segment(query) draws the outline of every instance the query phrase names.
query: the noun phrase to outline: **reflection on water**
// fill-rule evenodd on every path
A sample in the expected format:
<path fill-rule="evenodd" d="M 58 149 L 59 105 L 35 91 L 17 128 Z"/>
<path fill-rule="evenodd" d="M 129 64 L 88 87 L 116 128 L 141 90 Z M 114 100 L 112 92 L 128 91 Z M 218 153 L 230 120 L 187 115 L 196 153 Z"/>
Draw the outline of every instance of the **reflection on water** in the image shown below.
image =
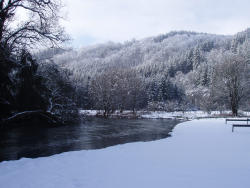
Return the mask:
<path fill-rule="evenodd" d="M 51 155 L 69 151 L 104 148 L 110 146 L 132 142 L 141 141 L 150 141 L 165 138 L 169 136 L 172 129 L 179 122 L 175 120 L 165 120 L 161 119 L 155 120 L 139 119 L 135 120 L 121 119 L 108 119 L 94 118 L 84 122 L 79 125 L 73 125 L 50 128 L 46 128 L 36 127 L 37 128 L 26 127 L 18 128 L 7 131 L 0 131 L 0 161 L 9 160 L 15 160 L 24 157 L 32 158 Z"/>

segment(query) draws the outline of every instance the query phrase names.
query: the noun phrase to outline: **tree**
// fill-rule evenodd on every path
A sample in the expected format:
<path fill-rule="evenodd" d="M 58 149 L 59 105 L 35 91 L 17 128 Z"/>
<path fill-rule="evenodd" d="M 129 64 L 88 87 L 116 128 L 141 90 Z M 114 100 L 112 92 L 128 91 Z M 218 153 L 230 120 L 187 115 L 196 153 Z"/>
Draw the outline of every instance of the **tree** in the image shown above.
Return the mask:
<path fill-rule="evenodd" d="M 34 47 L 39 43 L 55 46 L 60 44 L 68 39 L 64 32 L 64 29 L 60 26 L 58 21 L 60 17 L 58 14 L 61 7 L 62 6 L 60 0 L 1 0 L 0 5 L 0 41 L 4 48 L 8 48 L 12 51 L 18 51 L 21 49 Z M 22 10 L 27 16 L 27 19 L 23 20 L 19 22 L 15 21 L 17 12 Z"/>
<path fill-rule="evenodd" d="M 111 72 L 109 71 L 110 72 L 106 72 L 100 75 L 95 77 L 91 82 L 90 89 L 89 91 L 95 108 L 98 109 L 104 110 L 103 116 L 108 116 L 112 109 L 112 102 L 114 95 L 115 90 L 114 89 L 114 82 L 112 82 L 113 76 Z"/>
<path fill-rule="evenodd" d="M 246 92 L 249 86 L 249 80 L 248 76 L 250 70 L 248 68 L 246 59 L 240 55 L 236 54 L 229 53 L 225 53 L 222 57 L 221 62 L 215 66 L 215 70 L 213 84 L 215 95 L 216 96 L 220 99 L 226 99 L 226 100 L 230 107 L 234 116 L 237 116 L 240 103 L 243 98 L 246 97 Z"/>
<path fill-rule="evenodd" d="M 52 61 L 48 61 L 46 62 L 40 63 L 40 67 L 39 65 L 38 70 L 37 76 L 38 75 L 43 78 L 42 83 L 46 86 L 46 90 L 42 93 L 43 92 L 40 93 L 43 97 L 47 103 L 46 108 L 45 110 L 50 113 L 57 117 L 62 122 L 70 122 L 78 120 L 77 113 L 78 115 L 78 111 L 77 109 L 75 96 L 76 90 L 70 78 L 71 73 L 69 70 L 61 68 Z"/>
<path fill-rule="evenodd" d="M 145 100 L 147 96 L 145 94 L 146 92 L 144 83 L 141 78 L 137 73 L 136 71 L 127 71 L 128 89 L 128 99 L 130 102 L 130 106 L 129 108 L 133 110 L 134 114 L 136 110 L 137 109 L 142 106 L 143 106 Z"/>
<path fill-rule="evenodd" d="M 10 116 L 9 115 L 13 107 L 12 104 L 14 103 L 15 85 L 15 81 L 12 79 L 11 74 L 9 74 L 12 70 L 17 69 L 17 64 L 13 59 L 9 58 L 8 50 L 3 48 L 0 44 L 0 119 L 4 117 Z"/>
<path fill-rule="evenodd" d="M 201 53 L 200 49 L 197 47 L 196 46 L 193 52 L 193 56 L 192 60 L 193 64 L 193 69 L 197 69 L 199 65 L 200 65 L 202 60 Z"/>
<path fill-rule="evenodd" d="M 126 109 L 131 109 L 134 113 L 143 103 L 145 98 L 146 98 L 144 90 L 144 85 L 141 79 L 137 74 L 137 72 L 133 70 L 116 69 L 112 69 L 105 72 L 95 77 L 91 82 L 90 89 L 89 91 L 95 108 L 97 109 L 104 110 L 104 116 L 108 116 L 111 113 L 119 109 L 121 113 Z"/>
<path fill-rule="evenodd" d="M 21 65 L 20 65 L 16 74 L 16 94 L 15 99 L 18 111 L 37 110 L 39 109 L 46 110 L 46 99 L 44 98 L 44 94 L 46 90 L 47 90 L 45 85 L 43 83 L 43 77 L 37 74 L 38 65 L 36 61 L 32 58 L 31 54 L 28 53 L 24 51 L 22 51 L 21 56 L 19 61 Z"/>
<path fill-rule="evenodd" d="M 24 124 L 32 123 L 32 121 L 28 122 L 25 119 L 38 120 L 44 119 L 49 123 L 51 119 L 60 120 L 60 123 L 64 123 L 77 120 L 78 112 L 74 98 L 75 88 L 70 78 L 70 72 L 65 69 L 61 69 L 52 63 L 50 64 L 44 60 L 39 60 L 39 65 L 29 52 L 34 48 L 42 46 L 59 47 L 61 43 L 66 41 L 68 38 L 63 29 L 59 24 L 59 11 L 62 5 L 60 0 L 1 0 L 0 3 L 0 89 L 0 124 L 5 123 L 10 118 L 19 121 L 17 114 L 25 115 Z M 17 16 L 22 11 L 22 19 L 20 22 Z M 42 62 L 45 62 L 44 66 L 41 66 Z"/>

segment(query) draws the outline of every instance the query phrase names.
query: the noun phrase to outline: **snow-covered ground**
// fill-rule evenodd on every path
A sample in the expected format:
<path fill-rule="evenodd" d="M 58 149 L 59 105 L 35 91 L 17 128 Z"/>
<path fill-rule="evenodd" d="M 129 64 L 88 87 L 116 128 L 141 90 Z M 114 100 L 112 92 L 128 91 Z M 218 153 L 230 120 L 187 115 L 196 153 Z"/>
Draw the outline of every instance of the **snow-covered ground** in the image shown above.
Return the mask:
<path fill-rule="evenodd" d="M 81 110 L 78 112 L 82 115 L 92 116 L 96 116 L 98 112 L 97 110 Z"/>
<path fill-rule="evenodd" d="M 188 111 L 184 112 L 178 111 L 173 112 L 157 111 L 137 111 L 137 115 L 142 118 L 155 119 L 161 119 L 159 118 L 166 119 L 179 118 L 192 119 L 210 117 L 217 117 L 221 116 L 230 115 L 231 113 L 231 111 L 222 111 L 224 112 L 217 111 L 213 111 L 210 113 L 203 111 Z M 99 113 L 101 113 L 101 111 L 93 110 L 80 110 L 80 114 L 90 116 L 95 116 Z M 241 112 L 239 113 L 245 116 L 250 116 L 250 112 L 239 111 Z M 130 111 L 124 111 L 123 114 L 132 114 L 132 112 Z M 118 110 L 115 114 L 117 115 L 121 115 Z"/>
<path fill-rule="evenodd" d="M 213 111 L 209 113 L 204 111 L 189 111 L 183 112 L 179 111 L 171 112 L 158 111 L 152 112 L 147 112 L 147 113 L 140 116 L 143 118 L 150 118 L 154 119 L 161 118 L 181 118 L 192 119 L 201 118 L 212 117 L 216 117 L 226 115 L 228 115 L 232 112 L 230 111 L 225 111 L 221 113 L 220 111 Z M 248 112 L 240 112 L 243 114 L 247 116 L 248 115 L 250 115 L 246 113 Z"/>
<path fill-rule="evenodd" d="M 44 187 L 48 188 L 52 187 L 69 188 L 140 188 L 162 188 L 168 187 L 175 188 L 234 188 L 238 187 L 243 188 L 250 188 L 250 151 L 249 147 L 250 141 L 250 128 L 236 128 L 232 134 L 230 124 L 225 124 L 225 119 L 203 119 L 185 122 L 177 125 L 172 134 L 172 137 L 156 141 L 148 142 L 139 142 L 115 146 L 104 149 L 96 150 L 69 152 L 48 157 L 33 159 L 24 159 L 0 163 L 0 187 L 7 188 L 39 188 Z"/>

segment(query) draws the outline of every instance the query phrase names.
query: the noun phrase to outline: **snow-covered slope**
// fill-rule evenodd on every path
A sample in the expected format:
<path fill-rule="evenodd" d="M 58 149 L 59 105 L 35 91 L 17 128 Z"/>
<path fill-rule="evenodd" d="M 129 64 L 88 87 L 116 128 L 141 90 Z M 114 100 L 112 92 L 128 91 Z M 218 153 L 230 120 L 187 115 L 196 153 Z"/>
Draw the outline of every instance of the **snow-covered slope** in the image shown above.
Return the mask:
<path fill-rule="evenodd" d="M 30 159 L 25 159 L 0 163 L 0 185 L 5 188 L 18 187 L 32 188 L 49 187 L 71 188 L 75 187 L 94 188 L 137 188 L 141 187 L 146 188 L 160 187 L 183 188 L 191 187 L 194 188 L 220 188 L 224 187 L 229 188 L 250 188 L 250 152 L 249 148 L 250 138 L 250 128 L 236 128 L 234 133 L 231 132 L 231 126 L 225 123 L 224 119 L 205 119 L 191 121 L 179 124 L 173 132 L 173 137 L 157 141 L 149 142 L 133 143 L 111 147 L 99 150 L 69 152 L 44 158 Z"/>

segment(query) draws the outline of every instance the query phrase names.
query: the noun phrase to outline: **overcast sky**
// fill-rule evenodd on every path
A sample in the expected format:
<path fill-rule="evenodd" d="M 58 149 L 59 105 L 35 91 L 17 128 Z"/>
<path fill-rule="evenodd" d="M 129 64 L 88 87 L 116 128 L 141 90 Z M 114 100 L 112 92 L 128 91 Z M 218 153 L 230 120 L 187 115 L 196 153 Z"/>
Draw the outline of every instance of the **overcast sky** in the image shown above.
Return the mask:
<path fill-rule="evenodd" d="M 109 41 L 121 42 L 133 39 L 139 39 L 160 34 L 169 32 L 175 30 L 183 30 L 221 34 L 234 34 L 247 28 L 250 27 L 250 0 L 63 0 L 66 6 L 65 9 L 67 13 L 66 19 L 63 23 L 67 31 L 73 39 L 73 45 L 77 47 Z"/>

